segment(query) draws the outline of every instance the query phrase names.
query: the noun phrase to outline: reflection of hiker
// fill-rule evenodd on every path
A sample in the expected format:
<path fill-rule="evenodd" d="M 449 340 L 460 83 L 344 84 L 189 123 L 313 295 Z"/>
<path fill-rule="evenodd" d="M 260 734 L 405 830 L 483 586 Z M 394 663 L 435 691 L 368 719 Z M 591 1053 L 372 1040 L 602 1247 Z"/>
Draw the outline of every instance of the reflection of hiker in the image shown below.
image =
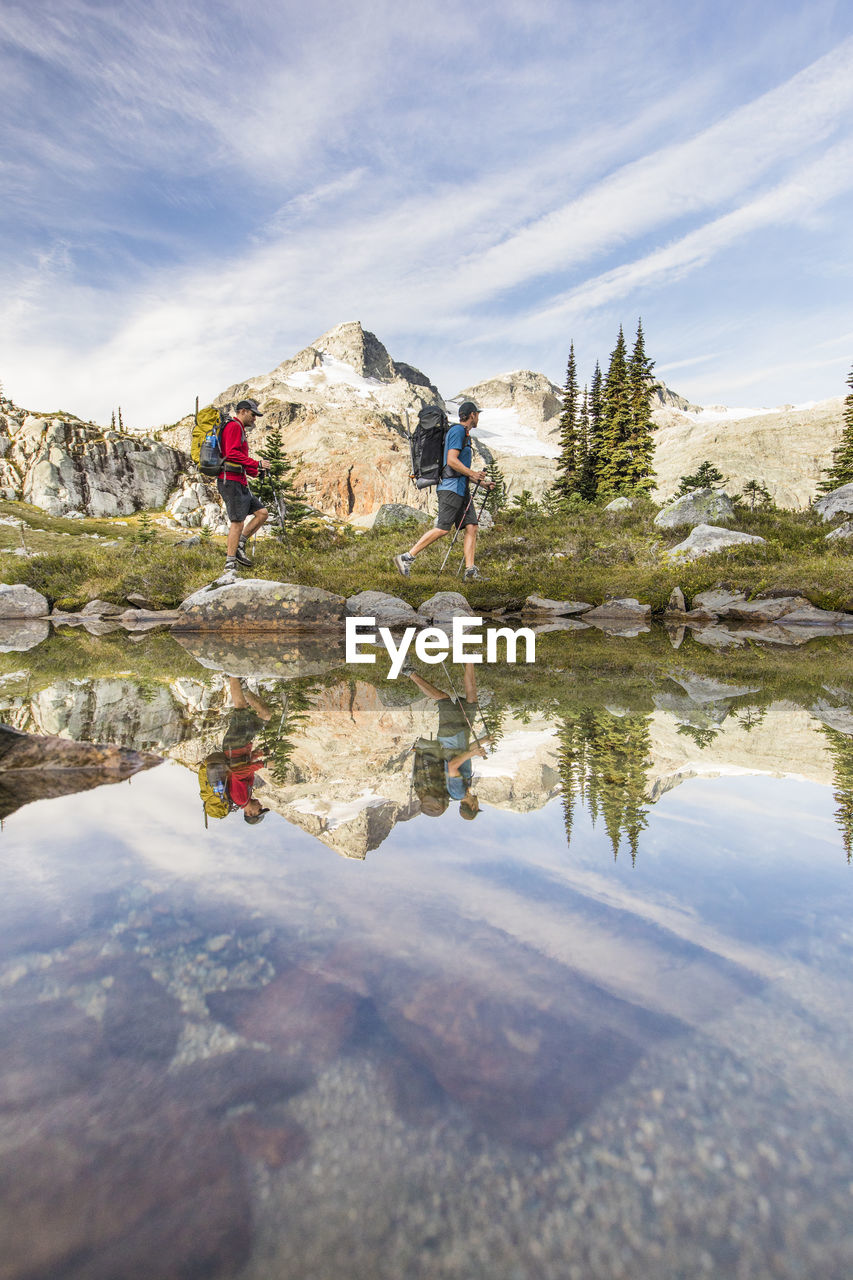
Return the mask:
<path fill-rule="evenodd" d="M 230 524 L 227 540 L 226 572 L 236 572 L 239 566 L 251 566 L 252 562 L 246 551 L 246 541 L 268 518 L 268 510 L 248 487 L 246 475 L 257 476 L 260 470 L 269 470 L 270 463 L 253 459 L 249 456 L 246 432 L 261 414 L 257 400 L 247 399 L 239 402 L 232 416 L 221 431 L 221 450 L 223 457 L 223 468 L 217 479 L 217 488 L 223 500 Z"/>
<path fill-rule="evenodd" d="M 470 479 L 489 488 L 493 487 L 492 482 L 487 480 L 486 472 L 471 470 L 472 455 L 470 432 L 476 428 L 480 411 L 473 401 L 464 401 L 459 408 L 459 423 L 452 425 L 445 438 L 442 477 L 437 486 L 438 512 L 435 527 L 422 535 L 410 549 L 394 556 L 394 563 L 401 575 L 408 578 L 415 556 L 449 532 L 450 528 L 464 529 L 463 544 L 466 581 L 479 578 L 480 574 L 474 563 L 478 524 L 477 514 L 469 484 Z"/>
<path fill-rule="evenodd" d="M 231 805 L 243 809 L 245 822 L 252 824 L 258 823 L 268 811 L 253 795 L 253 790 L 265 784 L 255 776 L 265 763 L 263 753 L 254 748 L 253 741 L 262 723 L 270 719 L 272 711 L 261 699 L 248 690 L 244 690 L 238 677 L 230 677 L 230 693 L 234 708 L 230 714 L 222 745 L 222 751 L 227 764 L 228 774 L 226 788 Z"/>
<path fill-rule="evenodd" d="M 478 711 L 476 683 L 473 663 L 466 663 L 464 671 L 464 698 L 453 699 L 413 671 L 408 676 L 424 694 L 438 703 L 439 722 L 436 739 L 419 739 L 415 746 L 413 788 L 421 804 L 422 812 L 428 816 L 439 816 L 445 812 L 451 799 L 459 801 L 460 815 L 467 820 L 474 820 L 479 810 L 478 798 L 472 792 L 472 759 L 476 756 L 485 757 L 485 747 L 490 741 L 489 737 L 479 738 L 474 734 L 476 746 L 470 747 L 474 719 Z"/>

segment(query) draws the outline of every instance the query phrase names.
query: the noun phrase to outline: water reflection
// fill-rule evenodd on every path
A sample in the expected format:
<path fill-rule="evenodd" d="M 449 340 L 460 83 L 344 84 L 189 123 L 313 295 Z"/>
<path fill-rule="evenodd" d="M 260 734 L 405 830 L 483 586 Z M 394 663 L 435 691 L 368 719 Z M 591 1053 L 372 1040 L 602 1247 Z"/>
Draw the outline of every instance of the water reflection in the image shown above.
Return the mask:
<path fill-rule="evenodd" d="M 0 1218 L 4 1277 L 236 1277 L 514 1275 L 845 1275 L 848 1264 L 853 1138 L 850 892 L 853 697 L 818 664 L 732 676 L 671 666 L 589 673 L 423 670 L 393 684 L 330 673 L 240 672 L 188 666 L 127 674 L 128 650 L 114 648 L 114 672 L 62 674 L 8 667 L 0 691 L 4 718 L 31 734 L 50 728 L 72 752 L 76 735 L 111 735 L 126 750 L 153 742 L 167 763 L 118 786 L 22 804 L 6 822 L 0 847 Z M 199 774 L 219 753 L 232 818 L 199 830 Z M 254 801 L 266 810 L 263 823 L 235 821 Z M 432 790 L 418 779 L 418 750 L 431 762 Z M 476 795 L 477 821 L 459 820 Z"/>

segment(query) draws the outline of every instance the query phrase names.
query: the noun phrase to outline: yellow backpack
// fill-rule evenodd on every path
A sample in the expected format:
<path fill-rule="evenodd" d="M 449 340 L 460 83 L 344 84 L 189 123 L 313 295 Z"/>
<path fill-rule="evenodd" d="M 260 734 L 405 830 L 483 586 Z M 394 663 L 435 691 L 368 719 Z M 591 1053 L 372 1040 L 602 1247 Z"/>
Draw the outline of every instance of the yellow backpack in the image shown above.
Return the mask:
<path fill-rule="evenodd" d="M 198 411 L 195 417 L 191 440 L 190 453 L 192 460 L 201 466 L 202 458 L 202 446 L 207 442 L 207 453 L 220 448 L 219 442 L 221 429 L 224 424 L 223 415 L 216 406 L 210 405 Z"/>
<path fill-rule="evenodd" d="M 227 793 L 228 764 L 224 752 L 218 751 L 209 754 L 200 767 L 198 774 L 200 795 L 203 805 L 205 829 L 208 825 L 208 818 L 225 818 L 233 808 Z"/>

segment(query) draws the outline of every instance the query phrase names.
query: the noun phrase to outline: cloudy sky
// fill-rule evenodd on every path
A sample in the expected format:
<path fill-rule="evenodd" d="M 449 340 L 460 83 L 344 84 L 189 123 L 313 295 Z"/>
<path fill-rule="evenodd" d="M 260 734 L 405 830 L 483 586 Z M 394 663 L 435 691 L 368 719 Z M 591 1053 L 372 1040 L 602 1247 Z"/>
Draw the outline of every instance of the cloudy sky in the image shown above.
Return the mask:
<path fill-rule="evenodd" d="M 105 423 L 117 403 L 131 427 L 171 421 L 238 379 L 268 370 L 338 322 L 359 319 L 396 357 L 423 368 L 448 395 L 489 375 L 524 366 L 563 380 L 569 341 L 574 340 L 583 379 L 610 353 L 620 322 L 632 334 L 641 315 L 650 353 L 668 384 L 699 402 L 757 406 L 841 395 L 852 355 L 853 8 L 841 0 L 544 0 L 339 1 L 249 0 L 4 0 L 0 9 L 0 269 L 4 285 L 0 332 L 0 374 L 7 394 L 28 408 L 67 409 Z"/>

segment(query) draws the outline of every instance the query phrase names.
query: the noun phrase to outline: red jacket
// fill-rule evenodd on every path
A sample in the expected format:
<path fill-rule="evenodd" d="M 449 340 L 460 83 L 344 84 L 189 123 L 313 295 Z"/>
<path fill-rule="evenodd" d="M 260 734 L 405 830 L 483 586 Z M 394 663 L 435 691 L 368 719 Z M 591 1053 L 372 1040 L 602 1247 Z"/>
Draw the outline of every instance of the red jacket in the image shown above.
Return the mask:
<path fill-rule="evenodd" d="M 220 472 L 219 479 L 230 479 L 247 486 L 246 474 L 257 477 L 260 463 L 249 456 L 246 436 L 244 427 L 237 419 L 230 419 L 221 432 L 221 449 L 225 462 L 233 465 L 234 469 L 227 466 Z"/>

